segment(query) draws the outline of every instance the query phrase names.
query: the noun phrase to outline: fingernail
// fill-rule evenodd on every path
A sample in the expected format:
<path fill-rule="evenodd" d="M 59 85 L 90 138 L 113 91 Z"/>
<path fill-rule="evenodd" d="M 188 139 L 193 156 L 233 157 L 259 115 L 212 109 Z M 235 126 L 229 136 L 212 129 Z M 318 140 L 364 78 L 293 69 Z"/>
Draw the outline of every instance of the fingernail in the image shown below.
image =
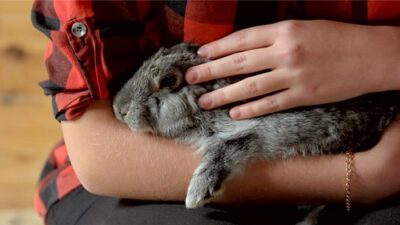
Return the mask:
<path fill-rule="evenodd" d="M 230 110 L 230 116 L 235 119 L 239 119 L 241 115 L 241 113 L 240 108 L 236 107 L 238 108 L 234 108 Z"/>
<path fill-rule="evenodd" d="M 212 103 L 212 99 L 210 95 L 206 94 L 205 94 L 201 96 L 199 100 L 199 104 L 201 108 L 207 109 L 211 107 Z"/>
<path fill-rule="evenodd" d="M 200 57 L 207 58 L 208 56 L 208 50 L 207 46 L 203 46 L 199 48 L 197 52 L 197 53 Z"/>
<path fill-rule="evenodd" d="M 198 74 L 196 70 L 192 68 L 189 68 L 186 73 L 186 79 L 188 83 L 194 83 L 196 82 L 198 78 Z"/>

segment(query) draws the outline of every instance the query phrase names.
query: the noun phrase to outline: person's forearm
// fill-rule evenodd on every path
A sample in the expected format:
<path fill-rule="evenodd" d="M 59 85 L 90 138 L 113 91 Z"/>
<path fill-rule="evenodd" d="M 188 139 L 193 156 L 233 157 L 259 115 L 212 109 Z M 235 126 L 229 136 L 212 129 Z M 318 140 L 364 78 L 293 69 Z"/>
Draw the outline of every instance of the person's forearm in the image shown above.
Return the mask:
<path fill-rule="evenodd" d="M 254 163 L 246 168 L 245 173 L 239 177 L 228 180 L 226 187 L 225 196 L 220 200 L 223 202 L 246 202 L 253 201 L 257 202 L 290 203 L 312 203 L 343 202 L 345 193 L 346 173 L 345 154 L 328 155 L 313 157 L 298 157 L 282 161 L 270 162 L 261 161 Z M 360 177 L 357 176 L 352 178 L 352 200 L 356 202 L 372 202 L 376 200 L 371 196 L 365 196 L 360 187 L 361 183 Z M 356 165 L 358 160 L 356 156 Z"/>
<path fill-rule="evenodd" d="M 73 166 L 80 180 L 85 188 L 94 193 L 104 195 L 127 198 L 163 200 L 182 200 L 185 194 L 189 179 L 200 158 L 187 146 L 149 134 L 137 133 L 131 131 L 114 117 L 109 103 L 105 101 L 95 101 L 78 120 L 70 122 L 62 122 L 62 128 L 69 155 Z"/>
<path fill-rule="evenodd" d="M 134 133 L 115 119 L 108 102 L 95 102 L 80 119 L 73 122 L 63 122 L 62 126 L 69 154 L 74 168 L 83 185 L 90 191 L 98 194 L 126 198 L 160 200 L 183 200 L 186 194 L 186 190 L 191 176 L 200 159 L 190 147 L 147 134 Z M 256 162 L 247 167 L 243 175 L 235 176 L 227 182 L 225 196 L 218 202 L 269 202 L 273 201 L 288 202 L 308 202 L 343 201 L 345 180 L 345 155 L 331 155 L 321 157 L 297 158 L 274 162 Z M 353 183 L 353 198 L 357 201 L 368 201 L 358 193 L 357 182 Z"/>

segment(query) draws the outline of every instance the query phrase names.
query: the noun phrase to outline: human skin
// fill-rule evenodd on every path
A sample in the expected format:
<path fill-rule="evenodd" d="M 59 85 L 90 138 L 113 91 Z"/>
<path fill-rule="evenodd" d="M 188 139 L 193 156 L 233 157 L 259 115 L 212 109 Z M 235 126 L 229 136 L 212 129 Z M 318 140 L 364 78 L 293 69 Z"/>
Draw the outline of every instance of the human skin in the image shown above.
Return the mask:
<path fill-rule="evenodd" d="M 109 101 L 95 101 L 80 118 L 74 121 L 62 122 L 62 128 L 70 159 L 79 179 L 87 190 L 95 194 L 116 197 L 138 199 L 172 201 L 184 201 L 187 187 L 194 169 L 198 166 L 200 158 L 191 147 L 166 139 L 132 131 L 114 117 Z M 250 164 L 242 174 L 227 181 L 223 198 L 216 202 L 225 204 L 230 203 L 312 203 L 343 202 L 345 186 L 345 156 L 341 154 L 303 158 L 299 157 L 286 160 L 273 162 L 261 161 Z M 351 185 L 352 191 L 352 198 L 353 202 L 369 203 L 377 201 L 400 191 L 400 181 L 398 173 L 398 163 L 400 159 L 400 138 L 400 122 L 396 122 L 387 130 L 380 143 L 369 151 L 355 154 L 354 163 L 354 171 Z"/>
<path fill-rule="evenodd" d="M 359 25 L 330 21 L 318 20 L 314 21 L 285 21 L 274 24 L 254 27 L 238 31 L 220 39 L 202 46 L 199 50 L 199 55 L 211 60 L 210 62 L 190 68 L 186 74 L 186 80 L 192 84 L 214 79 L 248 73 L 268 70 L 272 72 L 260 72 L 239 82 L 204 95 L 199 98 L 199 105 L 206 109 L 212 109 L 230 103 L 257 97 L 261 98 L 232 108 L 230 112 L 231 117 L 235 119 L 244 119 L 292 108 L 298 106 L 313 105 L 340 101 L 368 93 L 391 90 L 400 90 L 400 66 L 398 62 L 400 57 L 400 28 L 391 26 L 371 26 Z M 265 97 L 261 97 L 267 94 L 272 94 Z"/>
<path fill-rule="evenodd" d="M 232 34 L 221 40 L 207 45 L 207 56 L 214 61 L 195 68 L 200 73 L 196 82 L 269 68 L 274 69 L 271 73 L 253 77 L 253 81 L 218 90 L 223 100 L 214 101 L 210 108 L 217 107 L 235 99 L 262 93 L 268 93 L 275 84 L 291 84 L 271 100 L 274 95 L 265 99 L 274 103 L 265 103 L 266 107 L 260 102 L 249 103 L 250 110 L 242 109 L 240 119 L 280 110 L 300 105 L 308 105 L 341 100 L 365 93 L 387 89 L 398 89 L 399 73 L 395 60 L 400 58 L 400 41 L 393 41 L 398 39 L 398 29 L 393 27 L 373 27 L 344 24 L 326 21 L 309 21 L 307 24 L 292 21 L 273 25 L 267 29 L 277 29 L 276 32 L 265 32 L 269 44 L 261 43 L 252 27 L 247 34 Z M 200 159 L 191 147 L 165 139 L 131 131 L 124 125 L 115 119 L 109 101 L 95 101 L 79 119 L 61 123 L 69 155 L 75 171 L 85 188 L 94 193 L 108 196 L 139 199 L 183 201 L 190 178 Z M 303 203 L 320 202 L 343 202 L 345 185 L 345 155 L 339 154 L 304 158 L 300 157 L 275 162 L 259 161 L 247 166 L 243 174 L 226 181 L 224 198 L 217 200 L 218 203 L 251 202 L 268 203 L 272 202 Z M 355 154 L 355 169 L 351 184 L 353 201 L 367 203 L 377 201 L 400 191 L 400 179 L 398 175 L 400 156 L 400 123 L 396 122 L 388 128 L 379 144 L 369 151 Z M 323 52 L 306 43 L 310 37 L 298 34 L 303 29 L 310 34 L 309 26 L 323 25 L 317 34 L 312 35 L 312 43 L 323 42 Z M 342 41 L 347 34 L 352 36 L 351 44 L 345 41 L 350 49 L 340 50 L 339 45 L 326 39 L 333 35 Z M 258 58 L 273 59 L 273 52 L 286 60 L 276 60 L 266 66 L 256 64 Z M 220 69 L 231 62 L 245 63 L 232 72 Z M 242 41 L 238 49 L 248 49 L 245 58 L 234 52 L 239 50 L 233 46 L 236 41 Z M 379 43 L 368 45 L 368 57 L 364 57 L 363 49 L 365 42 L 371 43 L 372 39 Z M 246 87 L 254 87 L 254 79 L 260 92 L 248 91 L 243 93 Z M 273 48 L 275 51 L 269 51 L 273 45 L 290 46 L 285 49 Z M 362 77 L 351 77 L 359 71 L 363 73 Z M 311 68 L 310 62 L 317 64 L 319 68 Z M 346 67 L 346 62 L 351 64 L 350 74 Z M 269 47 L 254 50 L 250 50 L 264 45 Z M 372 66 L 365 69 L 359 63 Z M 377 73 L 389 76 L 373 77 Z M 241 95 L 234 95 L 235 90 L 240 90 Z M 293 44 L 294 37 L 301 39 Z M 281 75 L 287 79 L 279 82 Z M 342 59 L 353 53 L 346 61 Z M 332 28 L 341 35 L 332 33 Z M 380 65 L 382 59 L 387 66 Z M 201 71 L 212 71 L 208 75 Z M 318 77 L 326 73 L 331 76 Z M 287 35 L 278 39 L 277 35 Z M 311 49 L 313 54 L 307 56 Z M 294 82 L 288 82 L 292 77 Z M 310 81 L 315 78 L 315 83 Z M 315 71 L 309 73 L 303 71 Z"/>

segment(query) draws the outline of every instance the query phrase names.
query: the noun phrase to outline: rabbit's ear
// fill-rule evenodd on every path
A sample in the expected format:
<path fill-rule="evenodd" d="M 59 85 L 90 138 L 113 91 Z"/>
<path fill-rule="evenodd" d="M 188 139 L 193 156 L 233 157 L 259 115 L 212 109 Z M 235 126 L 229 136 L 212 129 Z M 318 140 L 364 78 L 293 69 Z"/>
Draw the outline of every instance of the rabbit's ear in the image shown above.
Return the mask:
<path fill-rule="evenodd" d="M 162 56 L 165 56 L 171 54 L 172 50 L 171 52 L 171 49 L 165 48 L 161 48 L 160 51 L 159 51 Z"/>
<path fill-rule="evenodd" d="M 180 59 L 176 61 L 175 66 L 181 70 L 183 74 L 188 68 L 202 63 L 206 60 L 201 58 L 197 55 L 197 51 L 199 47 L 200 46 L 193 44 L 183 43 L 172 47 L 180 50 L 176 52 L 180 53 L 178 54 Z"/>
<path fill-rule="evenodd" d="M 199 49 L 199 45 L 192 43 L 180 43 L 170 48 L 171 52 L 189 52 L 195 54 L 197 54 L 197 50 Z"/>
<path fill-rule="evenodd" d="M 161 47 L 151 58 L 152 60 L 153 58 L 153 60 L 167 55 L 170 54 L 171 50 L 167 48 Z"/>
<path fill-rule="evenodd" d="M 180 70 L 183 73 L 189 68 L 193 66 L 196 66 L 206 61 L 202 59 L 195 54 L 187 52 L 181 55 L 180 56 L 180 60 L 176 62 L 174 66 L 180 69 Z"/>

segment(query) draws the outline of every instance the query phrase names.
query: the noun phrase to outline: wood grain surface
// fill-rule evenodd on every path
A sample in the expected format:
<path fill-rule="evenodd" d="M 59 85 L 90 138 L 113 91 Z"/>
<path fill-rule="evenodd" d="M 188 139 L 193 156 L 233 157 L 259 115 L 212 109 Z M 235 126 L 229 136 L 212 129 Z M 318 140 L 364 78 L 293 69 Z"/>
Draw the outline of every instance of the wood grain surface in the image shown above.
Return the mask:
<path fill-rule="evenodd" d="M 62 138 L 58 122 L 54 120 L 51 111 L 50 98 L 44 96 L 42 91 L 38 85 L 38 81 L 46 79 L 47 75 L 43 64 L 43 54 L 47 41 L 46 37 L 33 28 L 30 19 L 30 12 L 32 1 L 22 0 L 0 0 L 0 210 L 9 209 L 27 208 L 32 207 L 34 189 L 40 170 L 47 155 L 52 146 Z"/>

